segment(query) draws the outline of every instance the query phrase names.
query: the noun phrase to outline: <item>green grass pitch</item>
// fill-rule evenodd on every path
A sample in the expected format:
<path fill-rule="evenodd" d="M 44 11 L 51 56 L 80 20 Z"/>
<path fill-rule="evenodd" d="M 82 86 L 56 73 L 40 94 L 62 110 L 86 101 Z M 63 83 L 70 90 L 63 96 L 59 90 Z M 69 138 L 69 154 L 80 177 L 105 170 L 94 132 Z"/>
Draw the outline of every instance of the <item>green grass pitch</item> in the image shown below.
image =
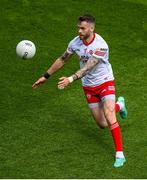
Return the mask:
<path fill-rule="evenodd" d="M 0 0 L 0 92 L 1 90 L 0 101 L 0 178 L 107 178 L 147 178 L 147 74 L 147 4 L 146 0 L 61 0 Z M 108 129 L 100 130 L 96 125 L 90 114 L 81 86 L 81 82 L 77 81 L 62 91 L 57 89 L 58 78 L 63 75 L 69 76 L 79 68 L 78 58 L 75 56 L 66 64 L 64 68 L 51 77 L 46 84 L 35 90 L 31 89 L 32 83 L 36 80 L 45 72 L 55 59 L 63 53 L 66 48 L 69 41 L 77 35 L 76 22 L 77 17 L 86 13 L 93 14 L 96 18 L 97 24 L 96 31 L 103 36 L 108 43 L 110 48 L 110 61 L 112 64 L 115 76 L 117 96 L 121 95 L 125 96 L 129 113 L 128 119 L 122 122 L 118 116 L 122 130 L 124 146 L 124 151 L 128 162 L 122 168 L 118 169 L 113 168 L 114 156 L 114 148 L 111 136 Z M 16 56 L 15 49 L 17 43 L 25 38 L 32 41 L 36 44 L 37 52 L 33 59 L 26 61 L 20 59 Z"/>

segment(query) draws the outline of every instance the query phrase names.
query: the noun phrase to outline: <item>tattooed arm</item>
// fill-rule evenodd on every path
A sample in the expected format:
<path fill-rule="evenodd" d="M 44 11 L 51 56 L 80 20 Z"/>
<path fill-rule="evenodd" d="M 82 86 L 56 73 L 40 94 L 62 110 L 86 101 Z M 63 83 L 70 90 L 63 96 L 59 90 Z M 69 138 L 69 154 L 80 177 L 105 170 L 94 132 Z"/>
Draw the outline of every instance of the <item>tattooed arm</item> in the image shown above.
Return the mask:
<path fill-rule="evenodd" d="M 62 67 L 65 63 L 72 55 L 73 54 L 70 54 L 66 51 L 65 51 L 62 56 L 57 59 L 47 71 L 44 75 L 37 80 L 32 86 L 34 89 L 41 85 L 42 84 L 53 74 L 61 68 L 62 68 Z"/>
<path fill-rule="evenodd" d="M 51 75 L 61 68 L 62 68 L 62 67 L 72 55 L 73 54 L 70 54 L 66 51 L 65 51 L 62 56 L 57 59 L 47 71 L 47 73 Z"/>
<path fill-rule="evenodd" d="M 58 88 L 60 89 L 64 89 L 64 87 L 65 87 L 75 80 L 79 79 L 86 75 L 91 69 L 99 63 L 99 59 L 97 58 L 92 57 L 92 58 L 88 60 L 84 67 L 79 70 L 72 75 L 73 76 L 67 77 L 62 77 L 58 80 L 60 80 L 58 84 Z"/>
<path fill-rule="evenodd" d="M 92 58 L 88 60 L 85 66 L 76 72 L 74 72 L 76 73 L 72 75 L 73 79 L 74 80 L 79 79 L 86 75 L 93 67 L 99 63 L 99 60 L 96 58 L 92 57 Z"/>

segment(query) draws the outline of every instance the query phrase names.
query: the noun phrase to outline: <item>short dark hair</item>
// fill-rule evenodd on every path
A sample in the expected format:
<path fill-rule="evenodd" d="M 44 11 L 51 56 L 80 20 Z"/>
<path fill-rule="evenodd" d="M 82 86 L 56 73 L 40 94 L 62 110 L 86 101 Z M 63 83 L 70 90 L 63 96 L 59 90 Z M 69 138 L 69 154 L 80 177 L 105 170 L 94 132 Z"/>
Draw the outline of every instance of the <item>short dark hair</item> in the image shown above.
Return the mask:
<path fill-rule="evenodd" d="M 89 23 L 94 23 L 95 25 L 95 18 L 91 15 L 86 14 L 84 15 L 79 17 L 78 20 L 80 22 L 85 21 Z"/>

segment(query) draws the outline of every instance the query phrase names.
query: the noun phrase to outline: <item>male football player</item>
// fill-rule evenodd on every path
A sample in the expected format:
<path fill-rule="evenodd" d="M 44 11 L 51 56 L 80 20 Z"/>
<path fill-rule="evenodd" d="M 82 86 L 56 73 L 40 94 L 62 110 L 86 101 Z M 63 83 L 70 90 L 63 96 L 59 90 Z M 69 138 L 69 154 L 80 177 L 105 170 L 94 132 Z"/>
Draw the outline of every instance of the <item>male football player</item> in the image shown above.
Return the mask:
<path fill-rule="evenodd" d="M 100 128 L 104 128 L 109 126 L 115 146 L 116 153 L 115 158 L 114 167 L 122 167 L 126 160 L 123 153 L 122 141 L 121 130 L 118 122 L 116 118 L 116 112 L 119 112 L 121 117 L 124 119 L 127 117 L 127 110 L 125 106 L 125 101 L 123 97 L 119 97 L 117 103 L 115 103 L 115 89 L 114 78 L 112 68 L 109 62 L 109 49 L 107 44 L 105 40 L 99 35 L 95 31 L 95 18 L 90 15 L 85 15 L 78 18 L 78 31 L 79 35 L 72 40 L 69 44 L 66 50 L 61 57 L 58 58 L 47 71 L 47 72 L 34 83 L 32 87 L 35 88 L 46 82 L 48 78 L 63 66 L 71 56 L 75 53 L 79 56 L 80 62 L 80 69 L 72 75 L 68 77 L 62 77 L 59 79 L 58 86 L 59 89 L 63 89 L 71 83 L 81 78 L 84 92 L 90 109 L 93 116 Z"/>

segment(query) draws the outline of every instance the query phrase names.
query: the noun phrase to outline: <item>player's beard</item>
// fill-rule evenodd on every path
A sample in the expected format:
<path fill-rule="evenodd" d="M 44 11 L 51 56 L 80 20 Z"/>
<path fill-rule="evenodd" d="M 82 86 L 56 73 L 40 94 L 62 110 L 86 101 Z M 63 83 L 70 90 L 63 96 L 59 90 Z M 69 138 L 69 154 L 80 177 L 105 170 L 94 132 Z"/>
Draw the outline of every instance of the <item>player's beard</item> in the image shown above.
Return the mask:
<path fill-rule="evenodd" d="M 86 41 L 90 36 L 90 34 L 87 34 L 83 35 L 79 35 L 80 39 Z"/>

